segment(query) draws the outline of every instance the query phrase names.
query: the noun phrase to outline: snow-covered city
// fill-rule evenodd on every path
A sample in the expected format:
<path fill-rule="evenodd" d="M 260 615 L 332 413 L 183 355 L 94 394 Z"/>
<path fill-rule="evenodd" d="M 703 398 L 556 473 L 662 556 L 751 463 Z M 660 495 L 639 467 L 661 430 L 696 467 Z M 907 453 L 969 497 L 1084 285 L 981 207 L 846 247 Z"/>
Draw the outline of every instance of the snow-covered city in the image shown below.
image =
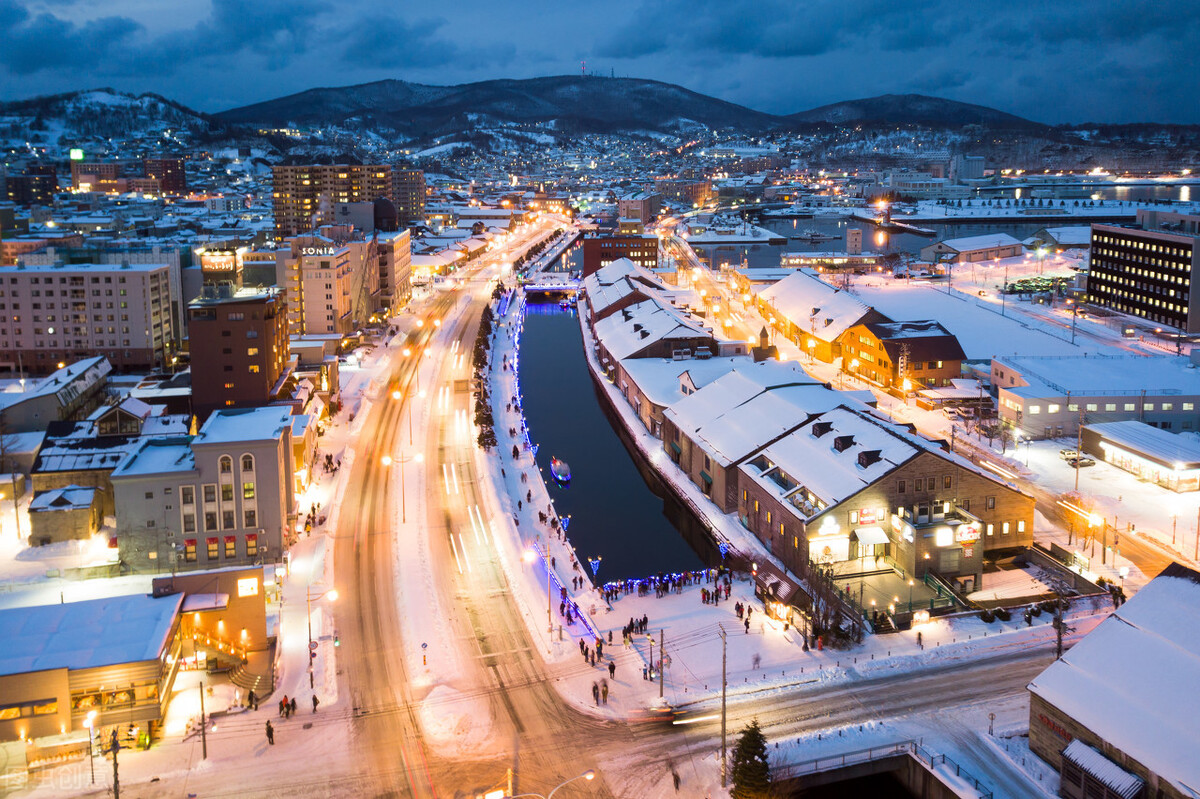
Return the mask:
<path fill-rule="evenodd" d="M 66 18 L 61 4 L 15 3 L 0 42 L 0 70 L 12 78 L 0 105 L 0 797 L 582 797 L 1200 798 L 1200 378 L 1200 176 L 1200 119 L 1166 114 L 1157 95 L 1108 87 L 1094 118 L 1073 100 L 1051 111 L 1027 72 L 1024 100 L 923 77 L 876 20 L 860 35 L 870 73 L 818 90 L 765 65 L 832 54 L 781 52 L 768 39 L 717 50 L 740 58 L 741 89 L 705 66 L 686 82 L 675 61 L 684 42 L 733 42 L 743 21 L 718 8 L 691 8 L 692 23 L 619 4 L 589 32 L 574 74 L 545 78 L 547 66 L 483 67 L 506 36 L 515 63 L 559 64 L 483 6 L 449 23 L 370 19 L 358 8 L 196 12 L 196 28 L 120 1 L 109 16 Z M 295 22 L 306 14 L 347 43 L 345 81 L 284 55 L 265 63 L 255 50 L 313 46 Z M 241 79 L 188 55 L 189 76 L 161 66 L 170 33 L 226 42 Z M 114 87 L 88 89 L 66 53 L 107 37 L 129 50 L 110 54 Z M 442 51 L 455 65 L 397 80 L 385 28 L 408 48 Z M 552 41 L 578 21 L 561 8 L 527 24 Z M 1134 55 L 1152 46 L 1133 22 L 1111 35 Z M 664 25 L 662 43 L 647 47 L 628 25 Z M 806 19 L 781 13 L 781 31 L 808 36 Z M 617 76 L 621 65 L 679 83 Z"/>

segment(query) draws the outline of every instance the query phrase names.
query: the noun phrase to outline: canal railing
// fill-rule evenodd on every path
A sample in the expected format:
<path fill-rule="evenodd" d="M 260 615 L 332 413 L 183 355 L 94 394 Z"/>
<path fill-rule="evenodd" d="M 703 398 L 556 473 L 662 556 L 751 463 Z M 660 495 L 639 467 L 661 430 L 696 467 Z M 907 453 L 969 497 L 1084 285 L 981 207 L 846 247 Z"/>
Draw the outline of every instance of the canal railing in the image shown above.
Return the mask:
<path fill-rule="evenodd" d="M 954 777 L 965 782 L 978 793 L 980 799 L 993 799 L 994 792 L 958 763 L 944 754 L 935 753 L 914 740 L 906 740 L 804 761 L 771 767 L 771 775 L 774 782 L 797 779 L 824 772 L 905 755 L 911 757 L 940 779 L 946 777 L 952 768 Z"/>

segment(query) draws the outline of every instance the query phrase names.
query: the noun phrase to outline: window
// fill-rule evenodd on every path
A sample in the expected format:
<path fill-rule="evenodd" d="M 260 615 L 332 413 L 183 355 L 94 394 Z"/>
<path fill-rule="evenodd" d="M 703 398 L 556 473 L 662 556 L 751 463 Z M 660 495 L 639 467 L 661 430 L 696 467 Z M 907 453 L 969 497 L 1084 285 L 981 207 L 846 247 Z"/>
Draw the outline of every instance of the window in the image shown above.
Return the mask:
<path fill-rule="evenodd" d="M 205 503 L 216 503 L 216 486 L 212 484 L 203 485 L 204 499 Z"/>
<path fill-rule="evenodd" d="M 187 562 L 195 562 L 197 559 L 197 540 L 193 538 L 194 539 L 185 539 L 184 546 L 184 560 Z"/>
<path fill-rule="evenodd" d="M 196 517 L 194 513 L 187 513 L 183 515 L 183 532 L 187 533 L 196 532 Z"/>
<path fill-rule="evenodd" d="M 255 557 L 258 551 L 257 538 L 257 534 L 250 534 L 246 536 L 246 553 L 247 557 Z"/>
<path fill-rule="evenodd" d="M 987 510 L 995 510 L 995 497 L 993 496 L 986 497 L 985 506 Z"/>
<path fill-rule="evenodd" d="M 923 490 L 923 478 L 916 478 L 914 481 L 914 491 L 919 492 Z"/>
<path fill-rule="evenodd" d="M 224 541 L 224 557 L 229 558 L 233 558 L 237 557 L 236 536 L 225 536 Z"/>
<path fill-rule="evenodd" d="M 151 491 L 147 492 L 145 492 L 144 498 L 148 500 L 153 499 L 154 493 Z"/>
<path fill-rule="evenodd" d="M 1116 411 L 1116 403 L 1105 403 L 1105 411 L 1108 412 Z"/>
<path fill-rule="evenodd" d="M 1025 521 L 1020 519 L 1017 523 L 1017 533 L 1025 533 Z"/>
<path fill-rule="evenodd" d="M 986 529 L 986 533 L 989 537 L 994 535 L 994 524 L 988 522 Z"/>
<path fill-rule="evenodd" d="M 204 515 L 205 523 L 205 532 L 217 530 L 217 515 L 215 511 L 206 511 Z"/>
<path fill-rule="evenodd" d="M 1098 405 L 1095 403 L 1087 403 L 1086 406 L 1086 411 L 1093 412 L 1098 410 Z"/>
<path fill-rule="evenodd" d="M 1002 534 L 1007 536 L 1010 532 L 1010 523 L 1005 521 L 1002 525 Z"/>
<path fill-rule="evenodd" d="M 226 510 L 222 512 L 222 519 L 223 529 L 233 529 L 236 525 L 234 510 Z"/>
<path fill-rule="evenodd" d="M 246 454 L 241 457 L 241 467 L 243 471 L 252 472 L 254 469 L 254 459 L 252 455 Z"/>
<path fill-rule="evenodd" d="M 1029 405 L 1027 411 L 1032 415 L 1036 414 L 1040 414 L 1042 409 L 1040 405 Z"/>
<path fill-rule="evenodd" d="M 258 364 L 250 364 L 248 368 L 249 373 L 256 374 L 260 373 L 260 368 Z"/>
<path fill-rule="evenodd" d="M 256 516 L 256 511 L 253 509 L 248 509 L 244 511 L 244 527 L 249 528 L 257 527 Z"/>
<path fill-rule="evenodd" d="M 1194 403 L 1190 402 L 1183 402 L 1182 405 L 1182 411 L 1194 411 Z"/>
<path fill-rule="evenodd" d="M 943 489 L 950 489 L 952 486 L 952 476 L 946 474 L 943 478 Z"/>
<path fill-rule="evenodd" d="M 218 558 L 219 552 L 219 540 L 215 537 L 210 537 L 206 539 L 207 553 L 207 558 L 210 560 L 214 560 Z"/>
<path fill-rule="evenodd" d="M 233 462 L 231 457 L 227 456 L 221 456 L 219 463 L 219 469 L 221 473 L 232 473 Z"/>
<path fill-rule="evenodd" d="M 1154 411 L 1155 407 L 1154 403 L 1145 403 L 1143 410 L 1146 411 Z"/>
<path fill-rule="evenodd" d="M 906 490 L 906 483 L 903 479 L 898 482 L 898 493 L 903 494 Z"/>
<path fill-rule="evenodd" d="M 1161 410 L 1166 411 L 1173 411 L 1173 403 L 1169 402 L 1163 402 L 1162 405 Z"/>
<path fill-rule="evenodd" d="M 1124 403 L 1123 410 L 1127 412 L 1131 412 L 1135 411 L 1135 403 Z"/>
<path fill-rule="evenodd" d="M 969 512 L 970 510 L 970 503 L 969 499 L 964 499 L 959 502 L 959 506 L 960 506 L 962 510 Z"/>
<path fill-rule="evenodd" d="M 248 500 L 250 499 L 254 499 L 255 491 L 255 486 L 254 482 L 245 482 L 243 485 L 243 498 Z"/>
<path fill-rule="evenodd" d="M 223 502 L 232 502 L 234 498 L 234 490 L 232 484 L 222 484 L 221 489 L 221 498 Z"/>
<path fill-rule="evenodd" d="M 259 348 L 255 347 L 249 347 L 247 350 L 247 356 L 257 356 L 259 353 Z"/>
<path fill-rule="evenodd" d="M 1053 414 L 1060 412 L 1060 405 L 1056 404 L 1049 404 L 1047 410 L 1048 413 Z"/>

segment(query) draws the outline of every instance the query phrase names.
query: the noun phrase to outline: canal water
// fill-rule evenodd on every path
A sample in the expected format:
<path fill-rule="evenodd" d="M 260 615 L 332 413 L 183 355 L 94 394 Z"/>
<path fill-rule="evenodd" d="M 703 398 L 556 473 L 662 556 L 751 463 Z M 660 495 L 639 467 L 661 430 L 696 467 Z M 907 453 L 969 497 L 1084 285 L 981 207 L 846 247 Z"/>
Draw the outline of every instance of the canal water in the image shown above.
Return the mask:
<path fill-rule="evenodd" d="M 631 453 L 622 440 L 625 434 L 598 396 L 585 359 L 579 321 L 574 310 L 561 310 L 557 303 L 530 303 L 527 308 L 519 360 L 521 388 L 531 440 L 538 446 L 537 461 L 545 476 L 558 514 L 570 517 L 568 535 L 590 576 L 589 558 L 601 557 L 596 575 L 598 582 L 699 568 L 719 558 L 698 532 L 696 521 L 686 515 L 635 452 Z M 551 456 L 567 461 L 573 474 L 569 487 L 560 487 L 549 477 Z M 573 262 L 581 257 L 577 248 L 567 255 L 567 269 L 582 268 Z"/>

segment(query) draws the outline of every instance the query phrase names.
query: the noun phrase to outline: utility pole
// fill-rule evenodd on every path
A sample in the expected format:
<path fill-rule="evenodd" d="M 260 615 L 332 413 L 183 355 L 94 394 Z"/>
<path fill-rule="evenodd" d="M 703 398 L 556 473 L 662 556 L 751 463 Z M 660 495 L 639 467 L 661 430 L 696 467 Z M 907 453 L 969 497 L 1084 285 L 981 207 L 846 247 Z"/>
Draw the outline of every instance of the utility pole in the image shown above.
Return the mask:
<path fill-rule="evenodd" d="M 722 688 L 721 711 L 721 786 L 726 788 L 727 776 L 726 743 L 726 709 L 727 687 L 727 640 L 723 625 L 719 625 L 720 635 L 722 642 Z"/>
<path fill-rule="evenodd" d="M 664 682 L 665 660 L 664 656 L 665 650 L 665 631 L 660 628 L 660 655 L 659 668 L 660 698 L 664 697 Z"/>
<path fill-rule="evenodd" d="M 118 768 L 118 753 L 121 748 L 119 743 L 117 730 L 114 728 L 111 734 L 111 751 L 113 758 L 113 793 L 114 799 L 119 799 L 120 794 L 120 790 Z"/>
<path fill-rule="evenodd" d="M 201 725 L 202 749 L 202 759 L 207 759 L 206 724 L 206 717 L 204 703 L 204 685 L 202 681 L 199 686 L 200 690 Z"/>

